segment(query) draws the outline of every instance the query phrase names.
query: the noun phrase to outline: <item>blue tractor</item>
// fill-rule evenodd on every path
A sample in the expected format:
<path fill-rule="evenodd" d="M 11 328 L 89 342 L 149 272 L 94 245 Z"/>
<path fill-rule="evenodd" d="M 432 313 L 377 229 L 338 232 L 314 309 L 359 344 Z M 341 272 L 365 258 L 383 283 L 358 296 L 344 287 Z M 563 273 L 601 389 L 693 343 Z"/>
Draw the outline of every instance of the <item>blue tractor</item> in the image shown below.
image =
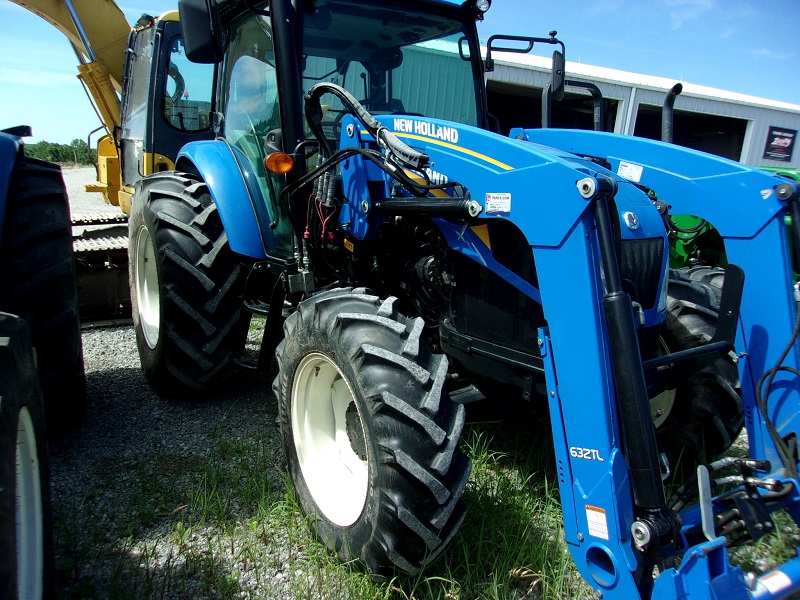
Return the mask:
<path fill-rule="evenodd" d="M 56 165 L 25 156 L 22 138 L 31 135 L 30 127 L 17 127 L 0 132 L 0 277 L 3 283 L 0 289 L 0 557 L 0 598 L 38 598 L 52 596 L 53 580 L 52 525 L 47 434 L 63 430 L 66 424 L 75 422 L 84 410 L 86 391 L 69 204 L 60 168 Z"/>
<path fill-rule="evenodd" d="M 273 384 L 291 480 L 318 537 L 344 560 L 356 559 L 372 572 L 416 573 L 441 553 L 462 523 L 470 462 L 458 447 L 468 405 L 503 403 L 496 386 L 549 407 L 566 538 L 576 564 L 599 598 L 781 597 L 800 587 L 800 558 L 758 578 L 728 565 L 726 545 L 758 538 L 774 527 L 770 513 L 784 508 L 800 519 L 797 472 L 798 366 L 789 245 L 782 215 L 796 209 L 800 187 L 763 171 L 679 147 L 601 132 L 516 129 L 508 137 L 492 131 L 483 81 L 491 51 L 527 51 L 557 39 L 494 36 L 484 58 L 475 27 L 491 3 L 487 0 L 269 0 L 180 0 L 182 46 L 190 62 L 214 65 L 216 84 L 208 121 L 211 133 L 182 147 L 174 168 L 139 179 L 131 202 L 129 262 L 134 323 L 141 362 L 151 384 L 164 392 L 211 390 L 235 370 L 252 313 L 267 315 L 259 367 L 265 370 L 274 351 L 280 368 Z M 678 270 L 670 278 L 666 219 L 670 213 L 696 215 L 715 223 L 730 259 L 721 291 Z M 719 459 L 746 424 L 750 459 Z M 563 52 L 555 52 L 552 96 L 563 90 Z M 666 499 L 664 479 L 680 478 L 677 497 Z M 714 470 L 735 468 L 724 489 Z"/>

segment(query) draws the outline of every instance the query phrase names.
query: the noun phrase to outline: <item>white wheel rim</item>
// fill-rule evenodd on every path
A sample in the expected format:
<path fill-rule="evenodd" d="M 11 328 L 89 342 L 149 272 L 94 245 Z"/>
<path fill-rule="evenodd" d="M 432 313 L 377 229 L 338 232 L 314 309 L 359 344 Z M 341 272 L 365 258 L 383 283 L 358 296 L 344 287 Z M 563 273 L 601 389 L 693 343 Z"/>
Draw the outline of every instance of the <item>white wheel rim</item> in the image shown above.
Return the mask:
<path fill-rule="evenodd" d="M 135 288 L 140 326 L 146 342 L 151 349 L 155 348 L 159 338 L 160 315 L 159 286 L 156 259 L 152 241 L 147 228 L 143 226 L 137 231 L 135 258 Z"/>
<path fill-rule="evenodd" d="M 367 497 L 368 481 L 368 462 L 360 458 L 353 449 L 347 429 L 345 416 L 349 406 L 354 403 L 354 396 L 349 383 L 334 363 L 326 356 L 320 353 L 311 353 L 302 359 L 294 376 L 291 393 L 291 422 L 295 448 L 302 473 L 311 494 L 319 509 L 329 521 L 339 526 L 345 527 L 353 524 L 361 514 Z M 360 437 L 364 439 L 363 425 L 359 414 L 358 422 Z"/>
<path fill-rule="evenodd" d="M 37 451 L 36 435 L 28 409 L 24 407 L 19 412 L 16 458 L 16 525 L 17 547 L 17 585 L 19 598 L 41 598 L 43 591 L 43 554 L 44 550 L 43 537 L 43 518 L 39 459 Z"/>
<path fill-rule="evenodd" d="M 650 400 L 651 417 L 656 428 L 660 427 L 664 423 L 671 413 L 675 401 L 676 393 L 676 389 L 671 389 L 662 392 Z M 668 354 L 669 350 L 662 338 L 659 338 L 660 356 Z"/>

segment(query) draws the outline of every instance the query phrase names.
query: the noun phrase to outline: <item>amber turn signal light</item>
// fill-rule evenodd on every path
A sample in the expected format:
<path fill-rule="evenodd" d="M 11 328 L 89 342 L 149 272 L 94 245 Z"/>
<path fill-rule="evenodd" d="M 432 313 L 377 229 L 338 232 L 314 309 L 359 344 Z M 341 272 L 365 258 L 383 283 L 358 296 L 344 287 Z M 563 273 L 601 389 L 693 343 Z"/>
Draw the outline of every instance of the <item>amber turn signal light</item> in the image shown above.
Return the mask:
<path fill-rule="evenodd" d="M 264 163 L 265 168 L 269 171 L 276 174 L 285 174 L 291 171 L 294 166 L 294 160 L 290 155 L 283 152 L 274 152 L 265 158 Z"/>

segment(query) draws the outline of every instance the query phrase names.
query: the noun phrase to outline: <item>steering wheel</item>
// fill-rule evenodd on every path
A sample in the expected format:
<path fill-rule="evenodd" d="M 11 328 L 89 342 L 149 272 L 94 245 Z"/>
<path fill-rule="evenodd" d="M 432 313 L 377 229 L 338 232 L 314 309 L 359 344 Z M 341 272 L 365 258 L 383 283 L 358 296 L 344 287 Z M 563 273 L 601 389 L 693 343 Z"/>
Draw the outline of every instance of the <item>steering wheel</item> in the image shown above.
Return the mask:
<path fill-rule="evenodd" d="M 185 81 L 177 66 L 174 63 L 170 62 L 167 73 L 170 78 L 172 78 L 175 84 L 175 92 L 169 97 L 173 104 L 179 101 L 185 90 Z"/>

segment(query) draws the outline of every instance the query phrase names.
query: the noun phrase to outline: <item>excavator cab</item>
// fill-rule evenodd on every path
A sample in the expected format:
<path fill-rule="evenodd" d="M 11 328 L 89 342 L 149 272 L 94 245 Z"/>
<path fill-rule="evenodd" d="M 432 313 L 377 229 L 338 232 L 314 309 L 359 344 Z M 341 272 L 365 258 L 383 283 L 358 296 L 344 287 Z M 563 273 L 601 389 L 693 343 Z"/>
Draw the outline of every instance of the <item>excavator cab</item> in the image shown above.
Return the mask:
<path fill-rule="evenodd" d="M 144 14 L 129 35 L 127 57 L 124 73 L 120 128 L 116 133 L 121 165 L 123 186 L 130 189 L 145 175 L 175 169 L 175 160 L 181 148 L 189 142 L 214 138 L 212 114 L 214 73 L 211 65 L 190 62 L 187 58 L 176 11 L 172 11 L 157 19 Z M 130 213 L 130 194 L 123 190 L 120 194 L 121 207 L 125 213 Z"/>

